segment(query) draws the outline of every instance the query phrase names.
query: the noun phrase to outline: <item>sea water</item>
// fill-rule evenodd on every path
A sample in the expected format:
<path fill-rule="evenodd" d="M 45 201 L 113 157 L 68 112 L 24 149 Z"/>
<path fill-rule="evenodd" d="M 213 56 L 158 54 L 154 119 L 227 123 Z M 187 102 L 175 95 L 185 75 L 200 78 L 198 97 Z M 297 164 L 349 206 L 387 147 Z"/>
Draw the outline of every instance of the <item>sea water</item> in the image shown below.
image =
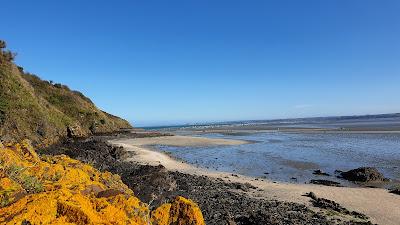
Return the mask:
<path fill-rule="evenodd" d="M 387 177 L 396 181 L 400 180 L 400 134 L 392 133 L 336 133 L 312 132 L 308 133 L 300 132 L 289 132 L 271 131 L 269 132 L 261 132 L 239 135 L 227 135 L 215 133 L 210 133 L 198 136 L 213 138 L 222 138 L 244 140 L 250 141 L 250 144 L 231 146 L 185 147 L 157 146 L 159 150 L 167 152 L 173 156 L 196 166 L 220 171 L 236 173 L 248 176 L 264 178 L 272 180 L 288 182 L 306 183 L 313 179 L 325 179 L 347 183 L 343 180 L 336 178 L 335 170 L 345 171 L 363 166 L 375 167 Z M 326 177 L 313 175 L 313 171 L 318 169 L 328 173 L 332 176 Z"/>

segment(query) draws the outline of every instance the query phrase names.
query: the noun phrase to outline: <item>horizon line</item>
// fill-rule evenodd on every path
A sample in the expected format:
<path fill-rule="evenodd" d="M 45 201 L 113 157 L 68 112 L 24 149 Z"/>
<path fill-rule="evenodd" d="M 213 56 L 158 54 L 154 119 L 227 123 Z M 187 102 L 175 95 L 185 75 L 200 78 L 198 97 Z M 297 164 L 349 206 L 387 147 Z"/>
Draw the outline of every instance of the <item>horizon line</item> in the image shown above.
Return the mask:
<path fill-rule="evenodd" d="M 149 128 L 160 127 L 164 127 L 187 126 L 197 126 L 213 124 L 217 124 L 241 122 L 270 121 L 291 120 L 309 119 L 328 118 L 336 118 L 357 117 L 378 116 L 400 115 L 400 112 L 394 112 L 392 113 L 388 113 L 368 114 L 364 114 L 342 115 L 337 115 L 321 116 L 299 117 L 275 118 L 277 119 L 253 119 L 235 120 L 217 121 L 219 120 L 213 121 L 196 122 L 178 123 L 164 124 L 145 126 L 139 126 L 135 128 Z M 132 122 L 134 125 L 133 121 Z"/>

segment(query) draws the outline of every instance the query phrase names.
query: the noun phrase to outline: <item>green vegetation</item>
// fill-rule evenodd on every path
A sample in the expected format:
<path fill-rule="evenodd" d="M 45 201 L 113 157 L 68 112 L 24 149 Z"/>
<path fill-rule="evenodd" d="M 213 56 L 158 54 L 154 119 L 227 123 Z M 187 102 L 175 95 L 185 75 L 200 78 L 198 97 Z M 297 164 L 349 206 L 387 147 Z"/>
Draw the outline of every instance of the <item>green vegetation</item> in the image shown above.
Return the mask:
<path fill-rule="evenodd" d="M 20 185 L 25 189 L 27 193 L 39 193 L 43 191 L 44 190 L 42 182 L 36 177 L 31 175 L 27 173 L 25 173 L 26 168 L 22 166 L 14 164 L 4 167 L 2 165 L 2 171 L 3 169 L 5 175 L 9 177 L 12 180 Z M 0 203 L 0 205 L 5 205 L 9 202 L 7 200 L 4 202 Z M 7 196 L 8 193 L 2 193 Z"/>
<path fill-rule="evenodd" d="M 6 45 L 4 41 L 0 41 L 0 139 L 19 141 L 26 138 L 36 143 L 50 144 L 67 135 L 78 136 L 87 135 L 97 132 L 109 132 L 130 127 L 129 123 L 122 119 L 101 111 L 93 104 L 91 100 L 78 91 L 72 91 L 67 86 L 49 81 L 42 80 L 36 75 L 24 72 L 23 68 L 18 66 L 13 63 L 14 58 L 9 55 L 16 55 L 5 49 Z"/>
<path fill-rule="evenodd" d="M 0 102 L 0 125 L 4 122 L 5 118 L 5 112 L 6 112 L 8 107 L 8 103 L 4 101 L 5 102 L 1 101 Z M 2 99 L 1 97 L 0 95 L 0 99 Z"/>
<path fill-rule="evenodd" d="M 12 62 L 14 59 L 16 55 L 16 53 L 14 53 L 8 50 L 5 50 L 6 46 L 6 42 L 1 40 L 0 41 L 0 63 L 5 62 Z"/>
<path fill-rule="evenodd" d="M 39 181 L 37 177 L 29 175 L 24 173 L 25 168 L 21 166 L 13 165 L 12 165 L 7 168 L 5 168 L 5 174 L 11 179 L 22 186 L 27 192 L 28 193 L 39 193 L 43 191 L 43 184 Z"/>

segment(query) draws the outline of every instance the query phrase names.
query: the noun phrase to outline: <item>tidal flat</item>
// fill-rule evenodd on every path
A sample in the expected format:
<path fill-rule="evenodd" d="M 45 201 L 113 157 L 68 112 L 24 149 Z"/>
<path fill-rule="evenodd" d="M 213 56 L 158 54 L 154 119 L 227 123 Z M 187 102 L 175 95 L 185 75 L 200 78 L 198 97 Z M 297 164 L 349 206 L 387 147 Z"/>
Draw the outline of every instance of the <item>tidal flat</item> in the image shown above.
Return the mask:
<path fill-rule="evenodd" d="M 343 132 L 339 133 L 321 132 L 280 132 L 269 131 L 263 132 L 248 133 L 244 135 L 234 135 L 215 133 L 195 134 L 202 137 L 248 141 L 248 143 L 239 145 L 211 146 L 179 146 L 159 145 L 155 146 L 161 151 L 167 152 L 173 156 L 198 167 L 207 168 L 227 172 L 237 173 L 247 176 L 267 178 L 271 180 L 285 182 L 306 183 L 313 179 L 326 179 L 342 183 L 347 186 L 354 185 L 336 177 L 338 171 L 345 171 L 364 166 L 375 167 L 394 182 L 398 182 L 400 178 L 400 134 L 396 133 L 349 133 Z M 328 174 L 324 176 L 312 173 L 316 170 L 320 170 Z"/>
<path fill-rule="evenodd" d="M 159 143 L 154 143 L 153 149 L 167 153 L 172 156 L 195 166 L 219 171 L 236 173 L 247 176 L 258 177 L 280 182 L 301 183 L 306 183 L 314 179 L 326 179 L 341 183 L 345 186 L 352 186 L 356 184 L 337 178 L 341 171 L 345 171 L 360 167 L 375 167 L 388 178 L 392 181 L 384 184 L 374 184 L 375 186 L 384 187 L 399 183 L 400 177 L 400 114 L 389 114 L 387 115 L 335 117 L 259 121 L 243 121 L 197 125 L 169 128 L 159 128 L 160 131 L 168 131 L 178 135 L 192 136 L 219 140 L 224 139 L 234 141 L 246 141 L 246 143 L 238 145 L 211 145 L 207 146 L 171 145 Z"/>

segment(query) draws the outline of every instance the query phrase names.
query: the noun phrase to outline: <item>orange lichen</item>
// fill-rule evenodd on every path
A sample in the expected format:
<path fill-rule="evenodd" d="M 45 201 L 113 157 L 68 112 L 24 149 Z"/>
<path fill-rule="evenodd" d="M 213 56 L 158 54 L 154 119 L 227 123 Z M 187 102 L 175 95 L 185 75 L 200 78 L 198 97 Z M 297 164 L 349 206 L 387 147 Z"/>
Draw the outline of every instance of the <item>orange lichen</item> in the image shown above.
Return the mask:
<path fill-rule="evenodd" d="M 202 213 L 197 204 L 192 201 L 179 196 L 171 203 L 167 203 L 162 205 L 154 211 L 152 213 L 152 223 L 159 225 L 170 225 L 168 224 L 184 225 L 188 224 L 195 225 L 205 225 Z"/>
<path fill-rule="evenodd" d="M 147 224 L 174 224 L 181 225 L 185 224 L 202 225 L 204 221 L 200 210 L 196 204 L 182 197 L 178 197 L 171 203 L 164 204 L 151 213 L 147 205 L 134 196 L 133 192 L 122 182 L 119 176 L 106 172 L 102 173 L 90 166 L 63 155 L 51 157 L 47 156 L 39 157 L 27 141 L 20 144 L 0 146 L 0 224 L 20 224 L 25 221 L 31 224 L 128 224 L 136 225 Z"/>

